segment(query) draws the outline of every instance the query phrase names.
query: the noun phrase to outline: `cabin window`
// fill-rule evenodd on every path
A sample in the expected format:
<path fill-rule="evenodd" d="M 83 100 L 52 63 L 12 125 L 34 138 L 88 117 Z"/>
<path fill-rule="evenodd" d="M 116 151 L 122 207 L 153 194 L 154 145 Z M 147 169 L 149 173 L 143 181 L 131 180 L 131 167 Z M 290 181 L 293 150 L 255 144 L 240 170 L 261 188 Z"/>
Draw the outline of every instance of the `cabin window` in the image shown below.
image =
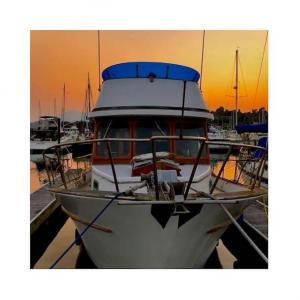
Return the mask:
<path fill-rule="evenodd" d="M 130 134 L 128 122 L 124 120 L 117 120 L 117 119 L 113 121 L 109 121 L 101 123 L 98 133 L 97 137 L 98 139 L 105 138 L 130 138 Z M 111 141 L 110 143 L 112 155 L 114 157 L 123 157 L 129 155 L 130 146 L 130 142 L 118 141 Z M 106 143 L 101 142 L 97 144 L 97 156 L 104 157 L 108 157 L 107 147 Z"/>
<path fill-rule="evenodd" d="M 175 143 L 176 150 L 176 154 L 177 156 L 189 158 L 194 157 L 197 155 L 201 142 L 197 141 L 191 141 L 187 140 L 179 141 L 177 140 Z M 201 127 L 197 122 L 196 124 L 190 123 L 185 123 L 182 130 L 182 135 L 185 136 L 205 137 L 205 132 L 203 127 Z M 175 135 L 180 135 L 180 123 L 176 123 Z"/>
<path fill-rule="evenodd" d="M 160 120 L 156 120 L 153 119 L 149 120 L 142 120 L 137 122 L 136 127 L 136 138 L 141 139 L 146 138 L 150 138 L 153 136 L 165 136 L 169 135 L 169 132 L 168 127 L 166 123 Z M 144 154 L 148 153 L 152 153 L 152 149 L 151 142 L 136 142 L 136 155 Z M 169 152 L 169 142 L 166 140 L 162 141 L 158 140 L 155 143 L 156 148 L 156 152 Z"/>

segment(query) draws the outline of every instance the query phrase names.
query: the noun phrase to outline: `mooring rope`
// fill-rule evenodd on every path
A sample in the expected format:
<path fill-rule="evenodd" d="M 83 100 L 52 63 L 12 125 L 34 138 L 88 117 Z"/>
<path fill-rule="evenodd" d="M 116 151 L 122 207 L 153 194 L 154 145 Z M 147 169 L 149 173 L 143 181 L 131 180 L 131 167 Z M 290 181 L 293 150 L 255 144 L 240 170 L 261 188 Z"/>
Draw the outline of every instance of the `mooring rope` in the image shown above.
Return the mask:
<path fill-rule="evenodd" d="M 122 195 L 126 195 L 126 192 L 120 192 L 116 194 L 107 204 L 94 218 L 86 227 L 82 232 L 78 234 L 78 235 L 75 239 L 66 249 L 57 259 L 50 267 L 50 269 L 53 269 L 60 261 L 70 250 L 77 242 L 79 242 L 82 237 L 87 231 L 97 220 L 105 211 L 118 197 Z"/>

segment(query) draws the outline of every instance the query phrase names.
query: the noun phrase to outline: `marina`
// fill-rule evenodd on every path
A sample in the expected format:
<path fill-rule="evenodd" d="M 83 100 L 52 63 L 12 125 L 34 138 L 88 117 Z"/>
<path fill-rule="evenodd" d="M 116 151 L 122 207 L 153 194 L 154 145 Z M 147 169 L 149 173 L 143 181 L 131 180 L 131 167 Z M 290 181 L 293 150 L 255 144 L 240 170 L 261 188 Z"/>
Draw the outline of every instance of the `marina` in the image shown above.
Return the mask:
<path fill-rule="evenodd" d="M 62 113 L 56 117 L 56 100 L 53 116 L 42 116 L 39 102 L 39 121 L 31 131 L 31 161 L 37 166 L 31 165 L 32 189 L 30 200 L 31 268 L 172 269 L 208 269 L 233 268 L 268 269 L 268 187 L 267 182 L 268 160 L 268 149 L 267 136 L 257 136 L 251 135 L 253 122 L 256 112 L 252 113 L 248 130 L 239 128 L 239 119 L 248 118 L 239 111 L 241 92 L 246 88 L 239 48 L 235 50 L 234 63 L 234 89 L 235 109 L 231 112 L 227 129 L 224 122 L 227 112 L 220 109 L 216 120 L 213 112 L 209 110 L 202 88 L 205 30 L 203 34 L 201 72 L 186 65 L 167 62 L 141 61 L 122 62 L 108 66 L 100 73 L 100 31 L 98 31 L 98 97 L 94 104 L 89 72 L 86 86 L 84 103 L 80 120 L 67 121 L 65 113 L 68 106 L 66 84 L 63 85 Z M 264 110 L 258 113 L 261 121 L 266 121 L 266 114 Z M 267 135 L 268 127 L 266 123 L 263 133 Z M 239 74 L 244 82 L 241 86 Z M 220 116 L 222 125 L 218 126 Z"/>

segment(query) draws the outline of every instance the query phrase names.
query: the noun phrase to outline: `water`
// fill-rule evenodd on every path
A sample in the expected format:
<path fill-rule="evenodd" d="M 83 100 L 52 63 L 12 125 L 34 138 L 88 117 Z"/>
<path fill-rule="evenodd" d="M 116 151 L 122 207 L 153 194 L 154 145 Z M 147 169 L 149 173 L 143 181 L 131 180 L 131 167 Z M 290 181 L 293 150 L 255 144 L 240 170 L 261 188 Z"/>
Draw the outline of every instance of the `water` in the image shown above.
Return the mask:
<path fill-rule="evenodd" d="M 39 259 L 34 268 L 41 269 L 45 268 L 49 268 L 54 262 L 73 241 L 75 237 L 75 226 L 72 220 L 68 219 L 67 221 L 50 244 L 41 258 Z M 30 165 L 30 191 L 32 192 L 36 190 L 42 186 L 47 178 L 47 175 L 44 169 L 40 173 L 37 169 L 35 164 L 31 162 Z M 75 268 L 76 261 L 78 257 L 79 251 L 79 246 L 74 245 L 68 253 L 58 264 L 55 268 L 62 268 L 71 269 Z M 229 269 L 233 268 L 233 264 L 236 259 L 226 248 L 220 240 L 220 242 L 217 249 L 221 264 L 224 269 L 230 268 Z M 235 170 L 234 163 L 235 162 L 229 161 L 227 167 L 224 172 L 224 176 L 227 178 L 233 178 Z M 224 159 L 224 154 L 223 156 L 217 155 L 219 156 L 211 156 L 212 160 L 216 162 L 215 171 L 217 172 L 221 166 L 220 160 Z M 230 157 L 230 159 L 234 159 L 236 157 Z M 70 163 L 75 164 L 73 161 Z"/>

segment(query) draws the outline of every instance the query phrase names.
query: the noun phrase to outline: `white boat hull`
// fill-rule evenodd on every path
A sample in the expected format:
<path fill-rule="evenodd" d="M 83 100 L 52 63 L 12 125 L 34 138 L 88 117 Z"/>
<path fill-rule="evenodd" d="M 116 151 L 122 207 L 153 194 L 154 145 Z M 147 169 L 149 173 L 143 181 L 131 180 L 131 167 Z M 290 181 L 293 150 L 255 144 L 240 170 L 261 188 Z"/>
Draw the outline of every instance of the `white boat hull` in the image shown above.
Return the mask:
<path fill-rule="evenodd" d="M 82 238 L 88 254 L 96 266 L 100 268 L 202 268 L 216 246 L 220 237 L 230 223 L 228 218 L 218 204 L 203 204 L 200 212 L 178 227 L 179 216 L 170 216 L 164 228 L 151 213 L 151 205 L 119 205 L 116 200 L 105 212 L 95 224 L 99 225 L 112 230 L 112 232 L 105 232 L 91 227 Z M 86 227 L 86 223 L 92 220 L 96 215 L 111 199 L 85 197 L 61 193 L 57 193 L 55 197 L 62 202 L 62 206 L 71 214 L 75 215 L 82 220 L 75 222 L 78 231 L 82 232 Z M 235 217 L 239 216 L 250 201 L 245 201 L 239 204 L 225 205 Z"/>

